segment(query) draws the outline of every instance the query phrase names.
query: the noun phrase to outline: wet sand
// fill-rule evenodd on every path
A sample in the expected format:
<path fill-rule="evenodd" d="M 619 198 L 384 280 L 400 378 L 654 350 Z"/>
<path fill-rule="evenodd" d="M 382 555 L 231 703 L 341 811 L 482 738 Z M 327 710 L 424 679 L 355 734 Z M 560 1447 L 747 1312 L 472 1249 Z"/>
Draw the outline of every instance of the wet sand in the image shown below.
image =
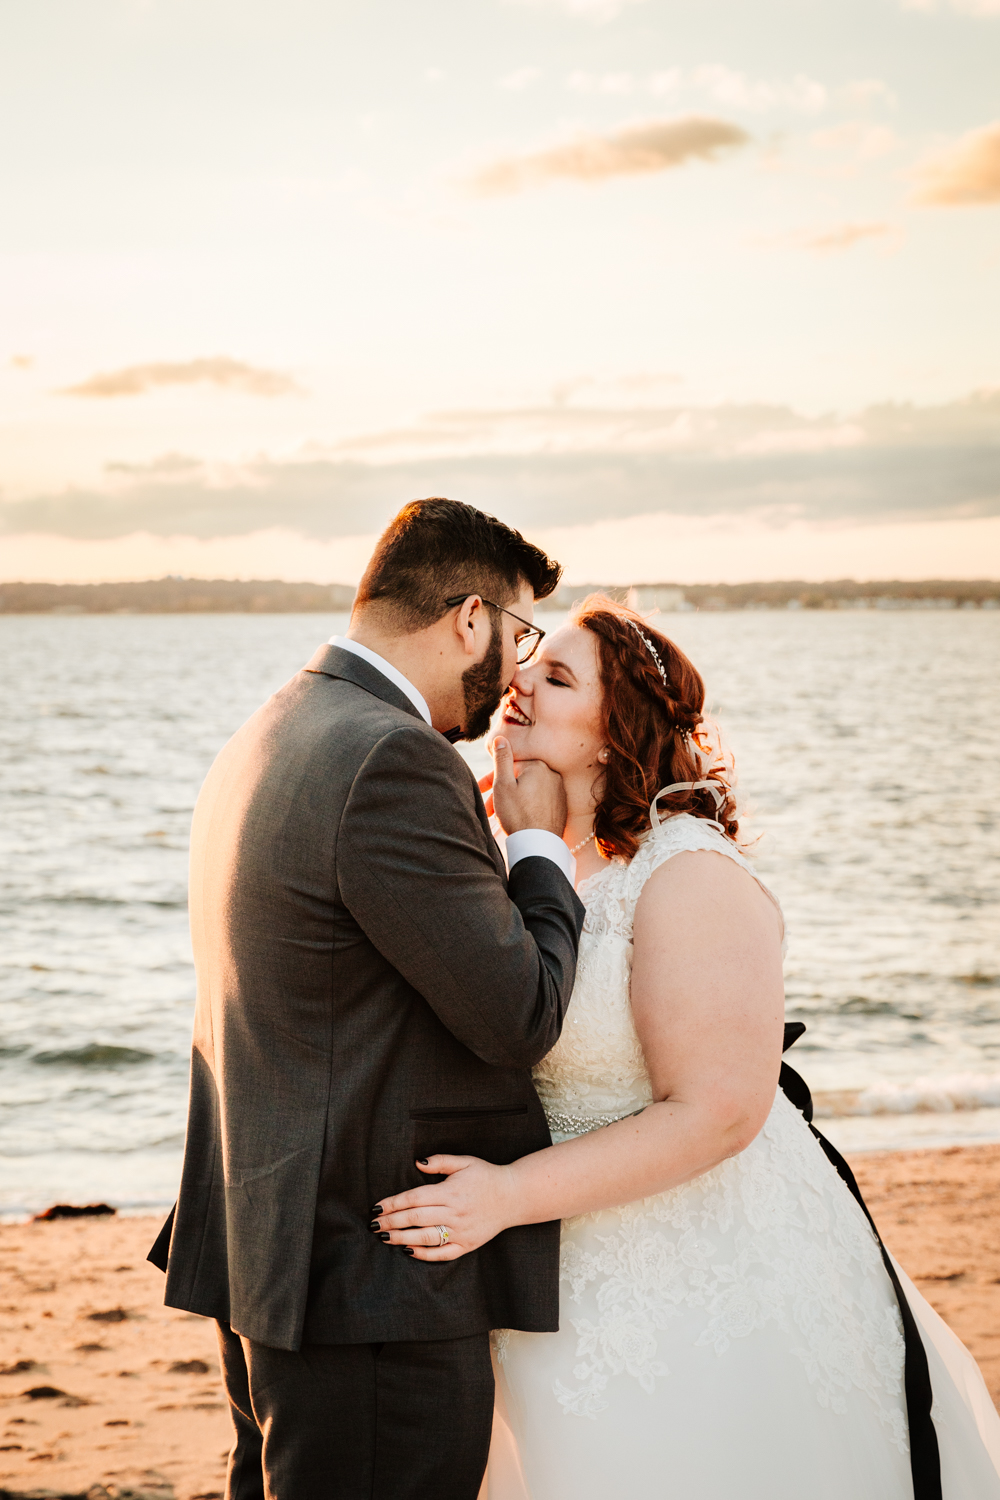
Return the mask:
<path fill-rule="evenodd" d="M 101 1218 L 0 1226 L 0 1433 L 0 1496 L 44 1495 L 153 1500 L 206 1500 L 223 1495 L 231 1426 L 220 1383 L 214 1326 L 209 1320 L 162 1307 L 163 1275 L 144 1260 L 160 1223 L 151 1219 Z"/>
<path fill-rule="evenodd" d="M 951 1326 L 977 1359 L 994 1402 L 1000 1410 L 1000 1144 L 854 1156 L 850 1162 L 883 1240 L 942 1318 Z"/>
<path fill-rule="evenodd" d="M 204 1319 L 162 1307 L 163 1276 L 144 1260 L 159 1220 L 101 1218 L 0 1226 L 0 1500 L 18 1500 L 27 1496 L 87 1500 L 222 1500 L 231 1427 L 220 1382 L 213 1325 Z M 851 1162 L 886 1243 L 929 1299 L 977 1357 L 994 1400 L 1000 1405 L 1000 1145 L 856 1156 Z"/>

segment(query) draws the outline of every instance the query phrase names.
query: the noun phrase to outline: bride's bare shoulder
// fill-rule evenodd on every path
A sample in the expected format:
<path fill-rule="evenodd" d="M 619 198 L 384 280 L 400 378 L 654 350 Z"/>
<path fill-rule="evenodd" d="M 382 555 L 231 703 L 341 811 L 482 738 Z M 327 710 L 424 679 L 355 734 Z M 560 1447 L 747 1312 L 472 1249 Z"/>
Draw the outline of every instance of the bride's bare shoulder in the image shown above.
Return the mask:
<path fill-rule="evenodd" d="M 634 936 L 637 945 L 650 937 L 661 936 L 667 928 L 675 932 L 704 932 L 706 928 L 749 922 L 781 940 L 782 922 L 777 904 L 742 861 L 733 858 L 721 848 L 682 849 L 658 865 L 644 881 L 635 907 Z"/>

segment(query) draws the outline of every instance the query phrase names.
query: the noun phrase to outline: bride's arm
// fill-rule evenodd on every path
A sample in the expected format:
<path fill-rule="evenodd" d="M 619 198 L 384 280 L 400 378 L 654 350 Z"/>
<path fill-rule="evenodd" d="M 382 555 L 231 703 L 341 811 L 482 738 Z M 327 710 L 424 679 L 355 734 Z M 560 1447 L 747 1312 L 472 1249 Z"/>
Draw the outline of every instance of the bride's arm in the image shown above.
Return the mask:
<path fill-rule="evenodd" d="M 690 1180 L 746 1148 L 762 1128 L 774 1100 L 781 1055 L 783 1016 L 780 921 L 776 909 L 750 875 L 728 858 L 707 851 L 682 853 L 667 861 L 646 881 L 635 911 L 631 1002 L 655 1101 L 640 1114 L 499 1167 L 470 1157 L 431 1157 L 421 1168 L 448 1180 L 380 1200 L 378 1228 L 423 1260 L 447 1260 L 468 1252 L 514 1224 L 540 1222 L 635 1201 Z M 437 1223 L 448 1226 L 452 1243 L 438 1249 L 438 1243 Z"/>

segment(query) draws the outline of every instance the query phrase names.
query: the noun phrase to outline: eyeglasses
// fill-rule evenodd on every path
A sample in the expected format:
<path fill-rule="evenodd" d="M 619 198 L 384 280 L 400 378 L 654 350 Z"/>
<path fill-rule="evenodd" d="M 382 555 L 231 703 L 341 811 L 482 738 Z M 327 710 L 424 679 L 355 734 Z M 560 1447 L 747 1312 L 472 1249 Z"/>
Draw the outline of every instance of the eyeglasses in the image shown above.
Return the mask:
<path fill-rule="evenodd" d="M 508 609 L 478 595 L 466 594 L 445 599 L 447 608 L 459 606 L 471 597 L 478 597 L 487 605 L 509 615 L 524 627 L 523 631 L 515 636 L 518 665 L 526 665 L 531 659 L 545 634 L 544 630 L 539 629 L 515 614 Z"/>

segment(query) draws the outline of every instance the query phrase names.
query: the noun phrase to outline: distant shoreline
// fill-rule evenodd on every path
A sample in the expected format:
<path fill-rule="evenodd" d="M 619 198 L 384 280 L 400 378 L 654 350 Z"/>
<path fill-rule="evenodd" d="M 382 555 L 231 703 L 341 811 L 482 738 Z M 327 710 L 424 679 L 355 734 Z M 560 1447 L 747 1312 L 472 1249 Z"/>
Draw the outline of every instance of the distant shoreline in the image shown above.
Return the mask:
<path fill-rule="evenodd" d="M 1000 610 L 1000 580 L 926 580 L 918 581 L 877 581 L 833 580 L 819 584 L 795 580 L 733 584 L 702 584 L 642 583 L 627 587 L 591 583 L 563 584 L 550 599 L 539 602 L 539 610 L 565 610 L 588 594 L 600 590 L 628 602 L 641 611 L 675 612 L 778 609 L 901 610 Z M 342 613 L 351 610 L 355 593 L 354 585 L 285 582 L 278 580 L 210 580 L 170 577 L 153 580 L 87 584 L 0 582 L 0 614 L 83 615 L 87 614 Z"/>

